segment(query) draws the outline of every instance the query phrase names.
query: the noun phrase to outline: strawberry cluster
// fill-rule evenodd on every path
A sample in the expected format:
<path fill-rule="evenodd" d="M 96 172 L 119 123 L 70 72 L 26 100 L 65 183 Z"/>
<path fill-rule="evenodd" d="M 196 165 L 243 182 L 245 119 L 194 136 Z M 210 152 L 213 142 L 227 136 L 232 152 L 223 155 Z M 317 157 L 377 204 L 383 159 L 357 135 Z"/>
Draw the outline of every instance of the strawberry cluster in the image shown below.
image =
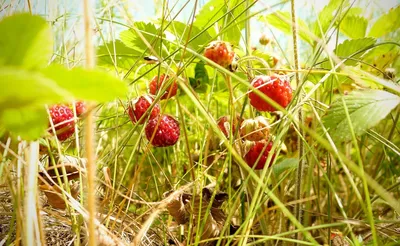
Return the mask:
<path fill-rule="evenodd" d="M 132 100 L 128 103 L 127 112 L 133 124 L 143 124 L 147 121 L 145 128 L 145 136 L 152 145 L 156 147 L 165 147 L 175 145 L 179 139 L 180 131 L 179 123 L 173 116 L 166 114 L 160 114 L 160 104 L 155 102 L 155 97 L 160 93 L 160 100 L 168 99 L 176 95 L 178 87 L 175 80 L 171 80 L 169 75 L 161 74 L 160 76 L 156 76 L 150 81 L 149 86 L 150 94 L 141 96 Z"/>
<path fill-rule="evenodd" d="M 49 133 L 53 134 L 54 132 L 51 126 L 54 126 L 56 136 L 59 141 L 65 141 L 73 135 L 75 131 L 75 124 L 73 108 L 73 104 L 66 105 L 62 104 L 55 104 L 57 105 L 52 105 L 49 109 L 50 120 L 49 123 Z M 77 118 L 80 117 L 86 113 L 86 103 L 82 101 L 77 101 L 74 105 Z"/>

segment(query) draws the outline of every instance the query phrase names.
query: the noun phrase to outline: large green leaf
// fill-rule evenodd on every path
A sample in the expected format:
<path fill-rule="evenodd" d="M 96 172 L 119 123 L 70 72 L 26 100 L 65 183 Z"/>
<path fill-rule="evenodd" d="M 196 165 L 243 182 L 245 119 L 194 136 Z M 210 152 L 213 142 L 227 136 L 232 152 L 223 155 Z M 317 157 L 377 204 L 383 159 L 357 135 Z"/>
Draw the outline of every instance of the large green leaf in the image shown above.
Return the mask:
<path fill-rule="evenodd" d="M 16 136 L 20 136 L 22 138 L 26 140 L 34 140 L 42 136 L 46 129 L 48 125 L 48 116 L 45 107 L 33 107 L 30 106 L 17 109 L 7 109 L 0 113 L 0 125 L 6 129 L 11 132 Z"/>
<path fill-rule="evenodd" d="M 244 27 L 245 23 L 244 21 L 245 17 L 246 1 L 238 0 L 227 1 L 225 0 L 210 0 L 205 4 L 197 15 L 195 20 L 193 24 L 201 29 L 203 29 L 208 26 L 212 26 L 207 30 L 212 37 L 216 36 L 217 34 L 214 27 L 214 25 L 210 25 L 218 21 L 219 28 L 227 28 L 223 35 L 224 35 L 224 40 L 228 41 L 238 46 L 240 38 L 241 31 Z M 248 3 L 251 5 L 255 2 L 253 0 Z M 225 24 L 231 23 L 229 27 Z"/>
<path fill-rule="evenodd" d="M 379 72 L 386 70 L 384 69 L 393 65 L 400 55 L 400 47 L 394 44 L 386 44 L 384 45 L 380 45 L 375 47 L 363 56 L 363 61 L 371 65 L 369 66 L 363 66 L 367 71 L 378 75 L 382 74 Z"/>
<path fill-rule="evenodd" d="M 291 34 L 292 32 L 291 20 L 291 16 L 289 12 L 276 11 L 275 13 L 270 14 L 265 17 L 265 20 L 270 24 L 276 28 L 280 30 L 286 34 Z M 298 30 L 300 38 L 308 43 L 312 45 L 313 41 L 309 34 L 311 32 L 308 26 L 302 19 L 298 18 Z M 264 18 L 259 19 L 264 21 Z"/>
<path fill-rule="evenodd" d="M 354 39 L 361 38 L 365 37 L 367 25 L 368 25 L 368 22 L 366 18 L 360 16 L 356 16 L 350 15 L 344 18 L 340 25 L 340 29 L 344 34 L 350 38 Z"/>
<path fill-rule="evenodd" d="M 342 43 L 338 45 L 334 52 L 338 56 L 342 58 L 346 58 L 351 56 L 352 59 L 357 59 L 361 57 L 367 50 L 363 50 L 371 46 L 377 41 L 373 38 L 360 38 L 362 39 L 358 39 L 346 40 Z M 356 64 L 356 61 L 352 60 L 348 60 L 345 64 L 348 65 L 352 65 Z M 354 55 L 354 54 L 358 52 L 358 54 Z"/>
<path fill-rule="evenodd" d="M 97 65 L 101 66 L 112 67 L 116 67 L 127 70 L 131 68 L 138 58 L 141 56 L 142 52 L 129 48 L 125 45 L 119 40 L 115 40 L 115 42 L 109 42 L 102 45 L 98 47 L 97 52 L 97 61 L 98 61 Z"/>
<path fill-rule="evenodd" d="M 348 5 L 348 1 L 346 0 L 331 0 L 318 14 L 318 18 L 312 25 L 312 29 L 314 33 L 315 34 L 320 37 L 326 33 L 328 29 L 331 25 L 335 17 L 335 11 L 337 11 L 341 5 L 344 7 Z"/>
<path fill-rule="evenodd" d="M 12 108 L 20 108 L 28 106 L 42 106 L 45 104 L 49 104 L 68 101 L 73 99 L 72 95 L 66 90 L 50 79 L 37 72 L 29 71 L 12 67 L 0 67 L 0 111 Z"/>
<path fill-rule="evenodd" d="M 397 31 L 400 27 L 400 6 L 399 4 L 396 8 L 392 8 L 387 14 L 383 15 L 375 22 L 370 31 L 368 35 L 369 36 L 378 38 L 383 36 L 394 31 Z"/>
<path fill-rule="evenodd" d="M 390 111 L 400 103 L 400 97 L 382 90 L 365 90 L 363 91 L 354 91 L 344 97 L 345 105 L 343 103 L 341 98 L 335 101 L 330 107 L 323 119 L 323 124 L 328 130 L 332 138 L 339 141 L 346 141 L 352 139 L 348 120 L 346 115 L 345 106 L 346 104 L 355 135 L 359 136 L 365 133 L 365 131 L 375 126 L 390 113 Z"/>
<path fill-rule="evenodd" d="M 43 75 L 57 83 L 61 87 L 70 92 L 75 98 L 85 100 L 101 102 L 111 101 L 117 97 L 125 96 L 127 92 L 127 84 L 124 82 L 102 71 L 94 70 L 85 70 L 81 68 L 76 68 L 69 70 L 60 66 L 51 66 L 41 71 Z"/>
<path fill-rule="evenodd" d="M 51 32 L 50 27 L 43 18 L 25 13 L 23 14 L 18 14 L 4 18 L 0 23 L 0 65 L 19 66 L 29 69 L 33 69 L 43 67 L 47 65 L 53 51 Z"/>
<path fill-rule="evenodd" d="M 189 40 L 190 40 L 196 36 L 196 38 L 189 43 L 188 46 L 191 47 L 196 50 L 203 46 L 209 42 L 210 42 L 211 38 L 210 34 L 206 31 L 202 33 L 199 32 L 203 31 L 198 27 L 193 24 L 191 27 L 181 22 L 177 21 L 173 21 L 169 27 L 168 30 L 175 35 L 175 36 L 180 38 L 179 42 L 183 44 L 184 44 Z"/>
<path fill-rule="evenodd" d="M 135 22 L 134 25 L 138 32 L 143 36 L 144 40 L 140 36 L 135 30 L 131 29 L 120 32 L 120 38 L 123 43 L 128 47 L 138 52 L 142 53 L 147 51 L 150 56 L 151 54 L 149 47 L 146 42 L 151 46 L 154 51 L 158 53 L 160 52 L 161 42 L 159 31 L 153 23 L 139 22 Z"/>

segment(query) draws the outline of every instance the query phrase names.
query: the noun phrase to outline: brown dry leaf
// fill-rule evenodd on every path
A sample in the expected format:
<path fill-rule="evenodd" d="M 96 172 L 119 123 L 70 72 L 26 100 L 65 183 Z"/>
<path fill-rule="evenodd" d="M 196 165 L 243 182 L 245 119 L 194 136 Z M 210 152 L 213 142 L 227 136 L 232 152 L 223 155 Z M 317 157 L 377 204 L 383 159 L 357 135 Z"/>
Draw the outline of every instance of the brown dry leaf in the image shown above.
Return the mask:
<path fill-rule="evenodd" d="M 198 220 L 204 220 L 206 216 L 206 221 L 204 224 L 204 228 L 200 239 L 203 240 L 214 238 L 219 236 L 224 225 L 226 220 L 226 216 L 221 207 L 222 203 L 227 199 L 228 195 L 225 193 L 217 193 L 214 200 L 210 210 L 206 209 L 209 205 L 212 194 L 212 191 L 208 188 L 204 188 L 202 192 L 202 198 L 199 194 L 194 196 L 194 201 L 189 202 L 185 204 L 186 211 L 194 217 L 194 224 L 198 224 Z M 204 243 L 203 245 L 207 245 L 210 243 Z M 196 230 L 196 228 L 193 229 Z"/>
<path fill-rule="evenodd" d="M 73 156 L 64 156 L 60 161 L 60 163 L 55 166 L 51 166 L 46 168 L 47 176 L 45 172 L 38 172 L 41 177 L 40 179 L 39 177 L 39 184 L 44 184 L 44 180 L 48 183 L 53 183 L 49 180 L 48 176 L 50 176 L 53 181 L 57 183 L 57 172 L 62 181 L 64 179 L 63 174 L 63 168 L 65 168 L 67 178 L 69 181 L 72 180 L 79 178 L 80 175 L 84 170 L 81 168 L 80 163 L 85 163 L 86 161 L 85 159 L 72 157 Z"/>
<path fill-rule="evenodd" d="M 183 194 L 177 197 L 167 204 L 167 209 L 170 215 L 175 219 L 178 224 L 185 224 L 188 220 L 188 214 L 186 210 L 185 205 L 190 199 L 191 195 L 187 194 Z M 169 191 L 169 192 L 164 193 L 164 197 L 166 197 L 173 191 Z"/>
<path fill-rule="evenodd" d="M 61 189 L 57 186 L 52 186 L 45 184 L 41 184 L 43 185 L 39 185 L 40 190 L 42 190 L 46 196 L 47 198 L 47 203 L 53 207 L 59 209 L 64 209 L 66 208 L 66 204 L 62 196 Z M 71 189 L 71 196 L 76 199 L 78 195 L 79 190 L 79 186 L 78 183 L 76 183 L 70 187 Z"/>

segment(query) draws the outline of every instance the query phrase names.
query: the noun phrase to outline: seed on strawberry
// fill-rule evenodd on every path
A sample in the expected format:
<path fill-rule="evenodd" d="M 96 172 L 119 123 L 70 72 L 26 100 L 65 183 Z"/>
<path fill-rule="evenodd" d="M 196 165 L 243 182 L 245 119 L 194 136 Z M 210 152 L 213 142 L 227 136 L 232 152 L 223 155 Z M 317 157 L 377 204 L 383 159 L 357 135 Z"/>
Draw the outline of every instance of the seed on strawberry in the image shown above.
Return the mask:
<path fill-rule="evenodd" d="M 169 115 L 160 115 L 148 121 L 145 130 L 146 137 L 154 147 L 164 147 L 173 145 L 178 141 L 180 134 L 179 122 L 173 117 Z"/>
<path fill-rule="evenodd" d="M 74 134 L 75 129 L 74 128 L 75 124 L 74 120 L 74 116 L 73 112 L 68 106 L 64 105 L 54 105 L 48 109 L 51 117 L 51 119 L 56 131 L 56 135 L 58 139 L 58 140 L 63 141 L 67 139 Z M 48 132 L 53 133 L 52 129 L 51 128 Z M 51 126 L 50 123 L 49 126 Z"/>
<path fill-rule="evenodd" d="M 245 155 L 245 160 L 248 165 L 256 170 L 263 169 L 266 164 L 268 157 L 269 154 L 272 148 L 273 143 L 271 142 L 272 141 L 268 142 L 265 140 L 261 140 L 263 141 L 258 141 L 254 143 L 254 144 Z M 275 157 L 275 154 L 272 154 L 272 156 L 270 162 L 268 162 L 267 166 L 271 166 L 270 165 L 273 161 Z"/>
<path fill-rule="evenodd" d="M 235 120 L 233 122 L 233 127 L 231 127 L 231 120 L 230 116 L 224 116 L 220 117 L 217 121 L 218 126 L 222 132 L 227 138 L 236 133 L 236 125 L 240 125 L 242 120 L 241 120 L 239 115 L 237 115 Z"/>
<path fill-rule="evenodd" d="M 269 44 L 271 40 L 270 40 L 266 34 L 262 34 L 260 38 L 259 37 L 259 42 L 261 45 L 265 45 Z"/>
<path fill-rule="evenodd" d="M 240 129 L 240 136 L 246 140 L 253 141 L 260 141 L 264 139 L 267 139 L 269 135 L 269 131 L 270 127 L 269 126 L 268 121 L 265 117 L 261 116 L 257 116 L 256 118 L 252 119 L 247 119 L 242 122 Z"/>
<path fill-rule="evenodd" d="M 145 95 L 134 99 L 130 101 L 127 110 L 128 110 L 128 114 L 133 124 L 134 123 L 138 122 L 140 118 L 141 119 L 139 123 L 139 124 L 143 124 L 149 115 L 150 119 L 154 118 L 158 115 L 160 111 L 159 104 L 155 104 L 151 111 L 150 116 L 148 110 L 151 105 L 154 101 L 153 97 L 149 95 Z"/>
<path fill-rule="evenodd" d="M 162 89 L 163 93 L 161 97 L 161 100 L 170 98 L 176 95 L 178 86 L 176 82 L 177 81 L 173 81 L 169 87 L 165 89 L 165 83 L 169 82 L 170 75 L 162 74 L 158 77 L 157 75 L 152 78 L 154 79 L 151 80 L 149 85 L 150 89 L 150 93 L 153 95 L 157 95 L 160 89 L 161 91 Z"/>
<path fill-rule="evenodd" d="M 274 101 L 280 105 L 284 108 L 289 104 L 292 98 L 292 89 L 289 80 L 282 76 L 278 77 L 274 76 L 256 76 L 251 83 L 251 84 L 255 89 L 250 91 L 248 95 L 250 100 L 250 104 L 255 108 L 260 111 L 267 111 L 271 112 L 276 111 L 275 107 L 266 102 L 264 99 L 257 95 L 254 91 L 256 89 Z"/>
<path fill-rule="evenodd" d="M 76 102 L 75 103 L 75 107 L 76 113 L 78 117 L 85 113 L 86 113 L 87 108 L 86 107 L 86 103 L 82 101 L 78 101 Z"/>
<path fill-rule="evenodd" d="M 206 47 L 204 52 L 204 56 L 225 68 L 227 68 L 232 64 L 235 54 L 233 50 L 232 46 L 229 42 L 219 41 L 213 41 Z"/>

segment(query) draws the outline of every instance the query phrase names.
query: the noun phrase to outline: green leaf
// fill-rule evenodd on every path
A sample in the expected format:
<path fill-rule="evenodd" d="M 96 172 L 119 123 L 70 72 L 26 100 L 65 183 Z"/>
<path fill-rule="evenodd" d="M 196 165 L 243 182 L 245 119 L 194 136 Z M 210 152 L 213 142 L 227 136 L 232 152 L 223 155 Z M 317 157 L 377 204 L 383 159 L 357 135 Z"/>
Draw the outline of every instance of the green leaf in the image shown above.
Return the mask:
<path fill-rule="evenodd" d="M 395 8 L 390 9 L 388 13 L 381 16 L 373 25 L 368 35 L 369 36 L 378 38 L 397 30 L 400 28 L 400 5 L 399 5 Z"/>
<path fill-rule="evenodd" d="M 358 59 L 368 50 L 360 51 L 375 44 L 376 40 L 373 38 L 360 38 L 362 39 L 358 39 L 346 40 L 342 43 L 338 45 L 334 52 L 335 52 L 335 54 L 343 59 L 351 56 L 351 60 L 346 61 L 345 64 L 348 65 L 353 65 L 357 63 L 357 62 L 352 59 L 354 59 Z M 356 55 L 352 56 L 352 55 L 356 53 L 357 52 L 361 52 Z"/>
<path fill-rule="evenodd" d="M 43 70 L 42 69 L 42 74 L 51 79 L 61 87 L 70 92 L 76 99 L 103 102 L 110 101 L 118 97 L 126 96 L 127 91 L 127 87 L 126 83 L 113 76 L 102 71 L 94 70 L 85 70 L 81 68 L 76 68 L 69 70 L 60 66 L 51 66 Z"/>
<path fill-rule="evenodd" d="M 318 19 L 312 24 L 313 28 L 312 29 L 313 31 L 318 37 L 322 37 L 327 31 L 335 17 L 335 12 L 339 9 L 342 4 L 342 8 L 348 5 L 348 1 L 346 0 L 332 0 L 319 12 L 318 17 Z M 322 28 L 322 32 L 321 34 L 321 30 Z"/>
<path fill-rule="evenodd" d="M 186 44 L 187 41 L 193 38 L 201 32 L 202 30 L 198 27 L 193 24 L 191 27 L 181 22 L 177 21 L 172 21 L 171 24 L 168 28 L 170 32 L 180 39 L 182 40 L 178 41 L 183 44 Z M 187 46 L 191 47 L 196 50 L 200 47 L 204 46 L 204 45 L 209 43 L 212 39 L 210 35 L 207 31 L 205 31 L 198 36 L 192 41 Z"/>
<path fill-rule="evenodd" d="M 25 13 L 21 14 L 18 14 L 4 18 L 0 23 L 0 65 L 19 66 L 28 69 L 34 69 L 44 67 L 47 65 L 53 51 L 53 47 L 50 27 L 42 17 Z"/>
<path fill-rule="evenodd" d="M 2 126 L 16 136 L 20 136 L 22 138 L 26 140 L 34 140 L 42 136 L 46 129 L 48 125 L 48 116 L 45 107 L 25 107 L 18 109 L 8 109 L 4 111 L 0 114 L 0 126 Z"/>
<path fill-rule="evenodd" d="M 73 99 L 72 95 L 66 90 L 50 79 L 37 72 L 29 71 L 12 67 L 1 67 L 0 70 L 0 92 L 0 111 L 12 108 L 20 108 L 28 106 L 42 106 L 45 104 L 49 104 L 68 101 Z"/>
<path fill-rule="evenodd" d="M 159 32 L 155 25 L 151 23 L 139 22 L 134 23 L 135 28 L 139 31 L 148 44 L 153 48 L 156 53 L 160 52 L 161 40 L 159 36 Z M 138 34 L 135 30 L 131 29 L 120 32 L 120 37 L 121 41 L 128 47 L 138 52 L 142 53 L 146 51 L 150 56 L 151 53 L 148 46 Z"/>
<path fill-rule="evenodd" d="M 287 170 L 297 168 L 299 161 L 297 158 L 288 158 L 272 166 L 274 175 L 277 177 L 282 173 L 286 171 Z"/>
<path fill-rule="evenodd" d="M 142 52 L 129 48 L 123 44 L 120 40 L 115 40 L 115 42 L 109 42 L 102 45 L 98 47 L 97 52 L 97 61 L 98 61 L 97 65 L 101 66 L 112 67 L 116 66 L 119 68 L 127 70 L 130 69 L 140 56 L 141 56 Z"/>
<path fill-rule="evenodd" d="M 387 44 L 383 45 L 380 45 L 375 47 L 363 56 L 363 61 L 372 66 L 364 66 L 368 72 L 369 72 L 373 73 L 377 75 L 379 74 L 380 76 L 380 72 L 375 69 L 381 69 L 379 70 L 384 71 L 386 67 L 390 67 L 397 60 L 400 55 L 400 47 L 394 44 Z"/>
<path fill-rule="evenodd" d="M 340 25 L 340 29 L 344 34 L 350 38 L 354 39 L 361 38 L 365 37 L 367 25 L 368 25 L 368 21 L 364 18 L 365 17 L 348 15 L 343 20 Z"/>
<path fill-rule="evenodd" d="M 270 24 L 276 28 L 289 35 L 292 33 L 291 20 L 291 16 L 289 12 L 276 11 L 275 13 L 270 14 L 265 17 L 265 20 Z M 298 29 L 300 38 L 305 41 L 311 45 L 313 44 L 313 40 L 311 38 L 309 34 L 311 32 L 308 26 L 302 19 L 298 18 Z"/>
<path fill-rule="evenodd" d="M 365 131 L 375 126 L 390 113 L 392 109 L 396 107 L 400 102 L 400 97 L 385 91 L 379 90 L 365 90 L 363 91 L 354 91 L 347 95 L 343 96 L 345 101 L 355 134 L 359 136 L 365 133 Z M 341 98 L 340 98 L 331 105 L 323 119 L 323 124 L 328 130 L 333 139 L 339 141 L 346 141 L 352 139 L 344 105 Z"/>
<path fill-rule="evenodd" d="M 204 28 L 218 21 L 218 25 L 221 31 L 223 29 L 224 40 L 228 41 L 238 46 L 241 35 L 241 31 L 244 27 L 245 23 L 244 21 L 245 17 L 246 1 L 238 0 L 227 1 L 225 0 L 211 0 L 207 2 L 196 16 L 196 19 L 193 24 L 198 27 Z M 207 30 L 212 37 L 216 36 L 217 34 L 213 25 L 209 28 L 211 29 Z M 254 0 L 253 0 L 248 3 L 253 4 Z M 228 26 L 224 26 L 229 23 L 232 23 Z"/>

